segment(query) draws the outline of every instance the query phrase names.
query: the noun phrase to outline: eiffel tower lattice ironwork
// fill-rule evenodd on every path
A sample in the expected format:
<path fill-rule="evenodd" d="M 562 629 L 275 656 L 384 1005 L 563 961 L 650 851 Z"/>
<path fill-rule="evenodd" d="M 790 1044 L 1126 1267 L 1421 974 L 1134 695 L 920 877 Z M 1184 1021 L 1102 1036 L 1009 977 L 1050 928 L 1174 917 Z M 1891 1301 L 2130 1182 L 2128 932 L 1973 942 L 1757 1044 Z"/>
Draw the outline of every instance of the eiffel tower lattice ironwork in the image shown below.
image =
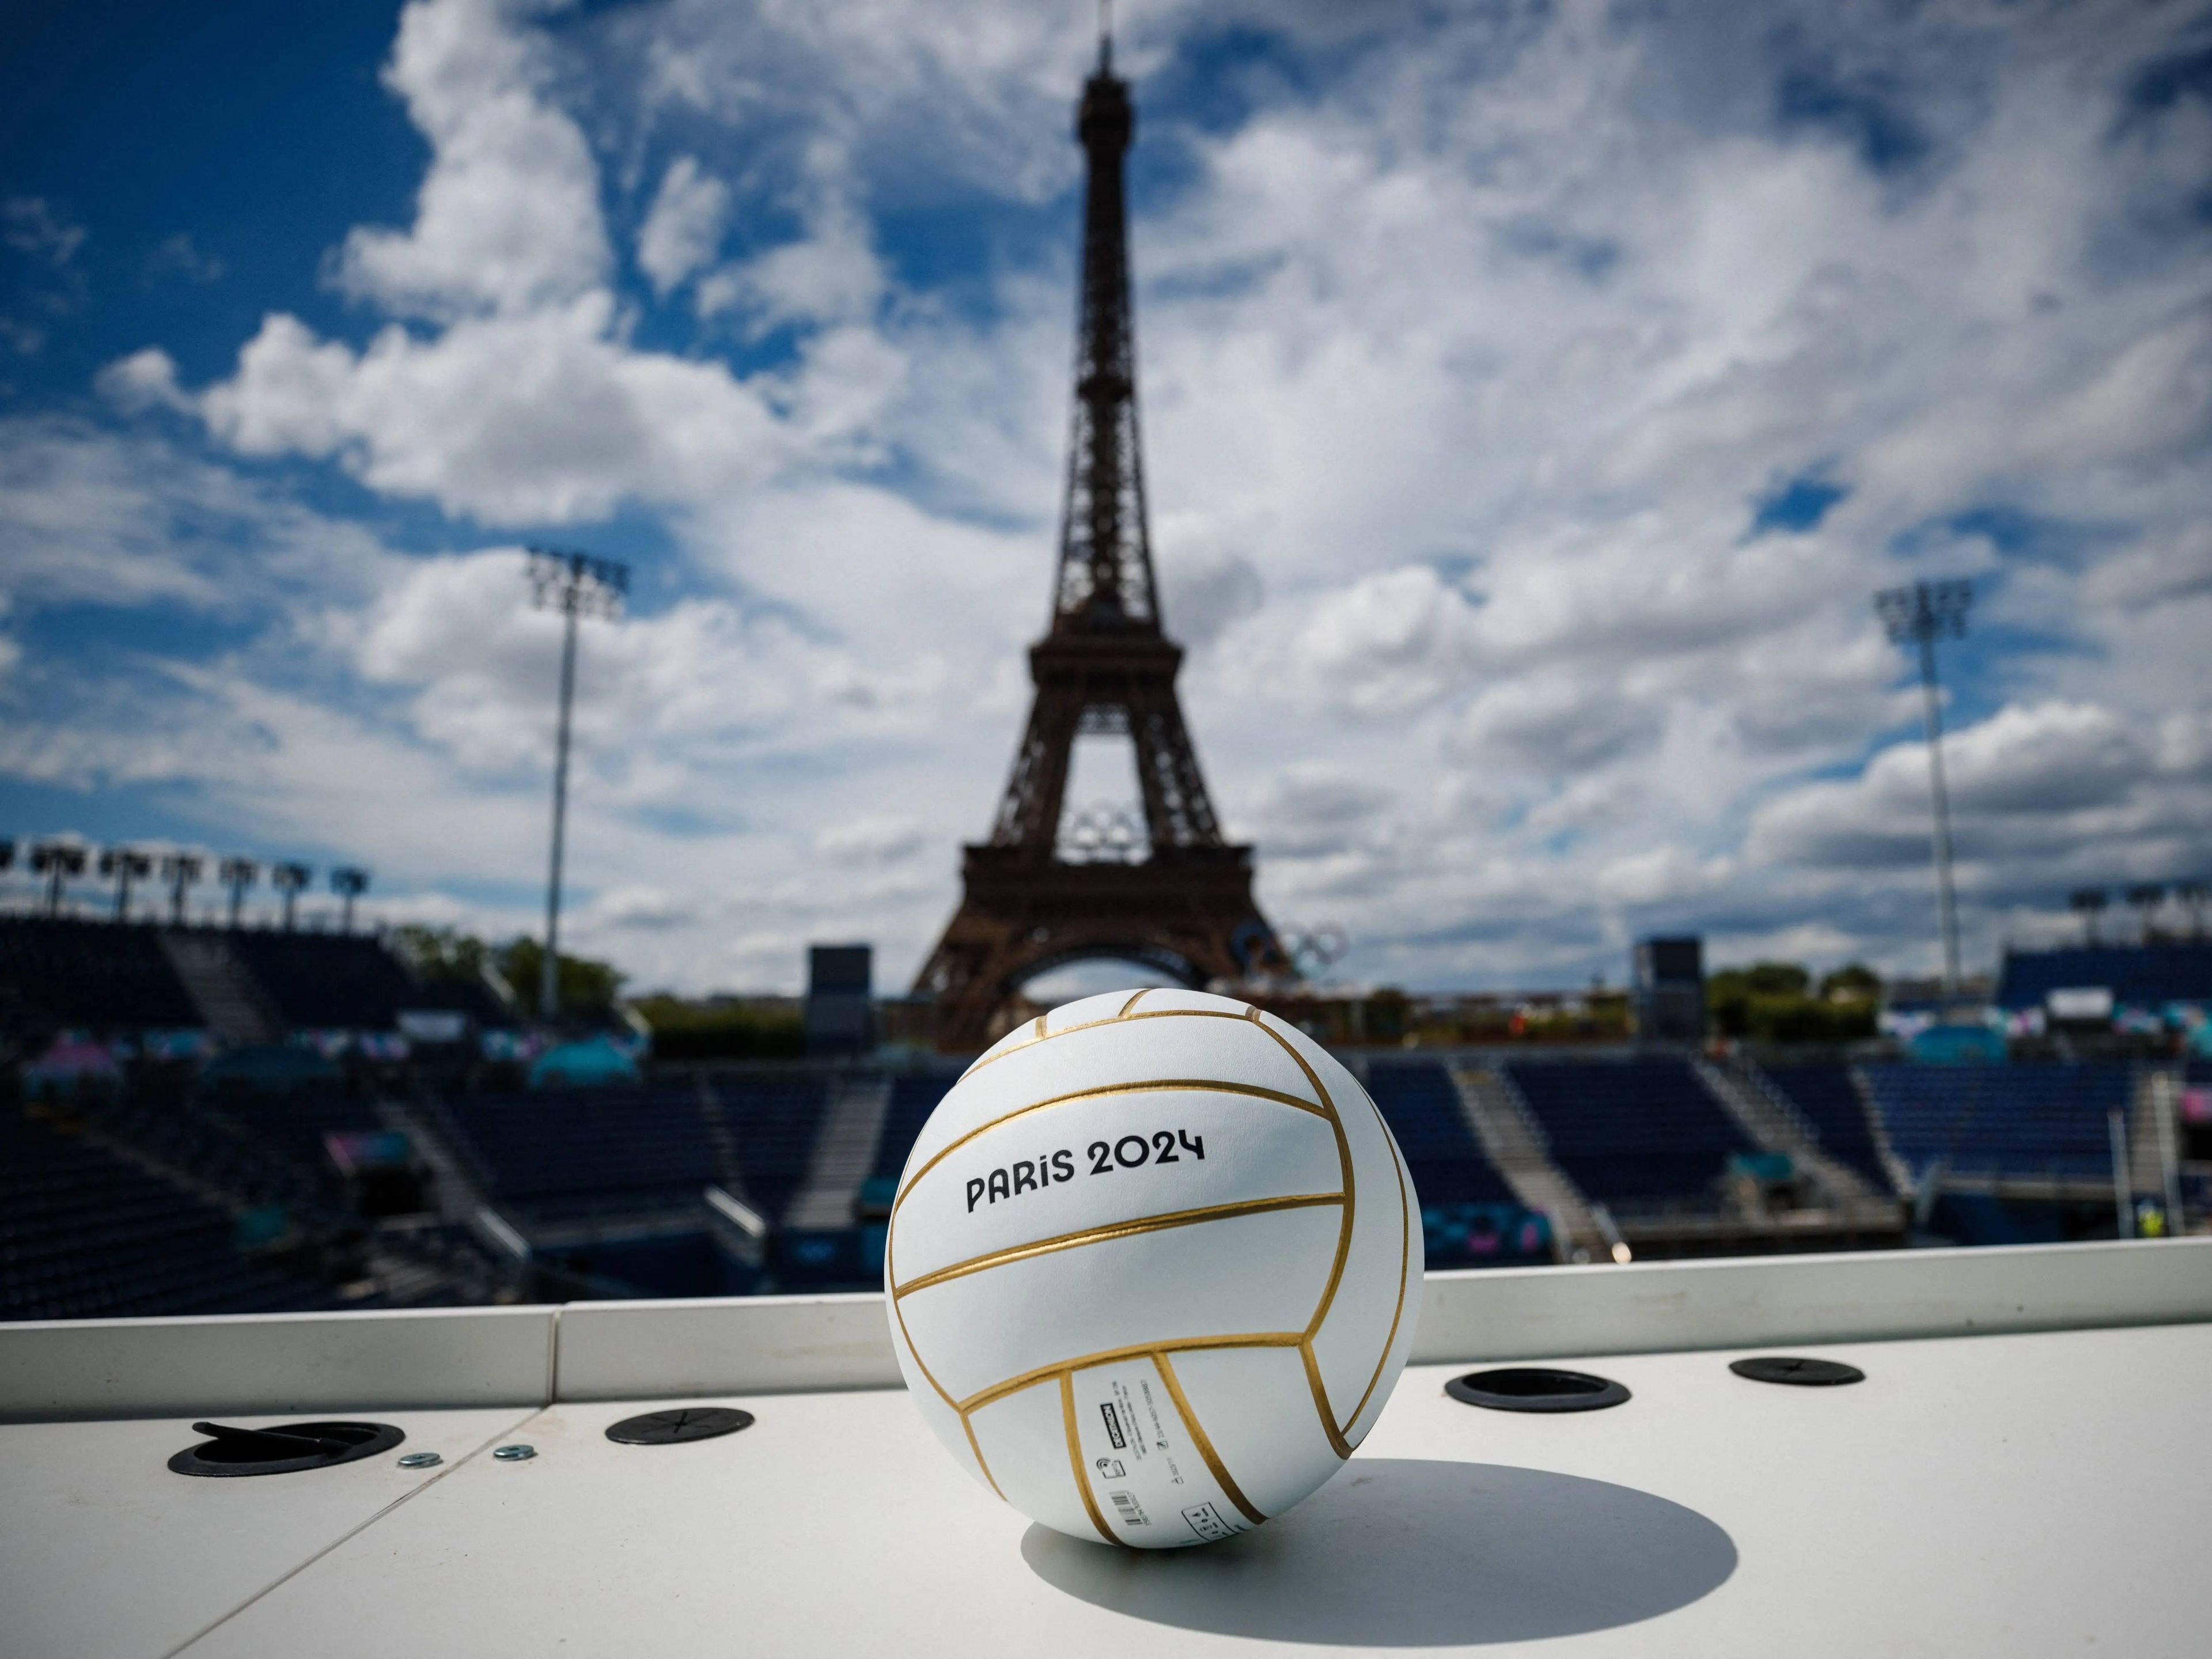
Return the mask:
<path fill-rule="evenodd" d="M 1102 37 L 1099 65 L 1085 86 L 1075 125 L 1089 164 L 1073 428 L 1051 627 L 1029 653 L 1036 696 L 988 842 L 964 848 L 963 901 L 917 980 L 916 992 L 936 997 L 939 1044 L 951 1051 L 981 1048 L 994 1036 L 993 1017 L 1025 981 L 1071 961 L 1111 957 L 1148 963 L 1189 985 L 1293 970 L 1252 896 L 1252 848 L 1224 841 L 1176 694 L 1182 651 L 1164 632 L 1150 551 L 1138 425 L 1122 164 L 1135 127 L 1127 83 L 1112 74 L 1109 41 Z M 1072 753 L 1079 733 L 1126 734 L 1133 747 L 1142 809 L 1142 838 L 1067 839 L 1063 821 Z"/>

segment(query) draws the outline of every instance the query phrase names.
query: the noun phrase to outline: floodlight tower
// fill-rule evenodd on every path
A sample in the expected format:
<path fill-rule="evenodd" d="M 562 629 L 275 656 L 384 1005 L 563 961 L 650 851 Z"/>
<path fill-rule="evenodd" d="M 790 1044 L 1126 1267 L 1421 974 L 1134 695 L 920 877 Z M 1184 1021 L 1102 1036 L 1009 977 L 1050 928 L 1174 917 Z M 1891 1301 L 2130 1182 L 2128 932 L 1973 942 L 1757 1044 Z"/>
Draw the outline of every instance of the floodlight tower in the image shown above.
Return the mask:
<path fill-rule="evenodd" d="M 47 878 L 47 915 L 58 917 L 65 881 L 83 872 L 87 864 L 86 849 L 81 845 L 70 842 L 51 841 L 34 844 L 30 852 L 29 868 Z"/>
<path fill-rule="evenodd" d="M 532 547 L 526 550 L 534 604 L 538 608 L 559 610 L 564 618 L 545 939 L 540 979 L 539 1018 L 550 1021 L 557 1009 L 557 940 L 563 857 L 567 787 L 578 623 L 582 616 L 617 617 L 628 586 L 628 566 L 579 552 Z"/>
<path fill-rule="evenodd" d="M 2212 886 L 2202 880 L 2191 879 L 2177 883 L 2174 889 L 2176 897 L 2190 917 L 2190 938 L 2193 940 L 2203 940 L 2205 932 L 2205 916 L 2208 897 L 2212 897 Z M 0 868 L 4 868 L 4 860 L 0 860 Z"/>
<path fill-rule="evenodd" d="M 182 926 L 185 919 L 185 896 L 187 888 L 200 880 L 204 863 L 198 855 L 185 854 L 170 854 L 161 859 L 161 873 L 170 886 L 172 926 Z"/>
<path fill-rule="evenodd" d="M 2105 889 L 2091 887 L 2075 890 L 2069 896 L 2069 906 L 2083 918 L 2085 945 L 2094 946 L 2100 942 L 2099 919 L 2108 904 L 2108 896 Z"/>
<path fill-rule="evenodd" d="M 133 882 L 150 874 L 153 867 L 151 860 L 146 854 L 131 848 L 111 848 L 102 852 L 98 861 L 98 870 L 102 876 L 112 878 L 116 884 L 113 918 L 118 922 L 127 921 L 131 890 Z"/>
<path fill-rule="evenodd" d="M 297 895 L 310 884 L 313 872 L 307 865 L 294 862 L 281 862 L 272 866 L 270 872 L 271 885 L 281 894 L 283 931 L 293 932 L 295 921 L 295 907 Z"/>
<path fill-rule="evenodd" d="M 369 872 L 356 866 L 337 866 L 329 872 L 329 881 L 332 891 L 342 897 L 342 933 L 350 933 L 356 901 L 369 886 Z"/>
<path fill-rule="evenodd" d="M 2125 892 L 2126 903 L 2137 913 L 2142 943 L 2148 945 L 2156 939 L 2155 915 L 2166 897 L 2166 887 L 2161 883 L 2140 883 L 2129 885 Z"/>
<path fill-rule="evenodd" d="M 254 884 L 259 876 L 259 866 L 252 860 L 240 855 L 224 858 L 219 867 L 219 878 L 229 892 L 228 926 L 234 930 L 239 927 L 244 892 Z"/>
<path fill-rule="evenodd" d="M 1922 581 L 1877 593 L 1875 605 L 1893 642 L 1917 645 L 1921 674 L 1934 809 L 1934 849 L 1944 964 L 1943 984 L 1947 998 L 1958 996 L 1961 978 L 1948 797 L 1942 758 L 1942 728 L 1935 646 L 1938 637 L 1963 638 L 1973 592 L 1969 580 Z"/>

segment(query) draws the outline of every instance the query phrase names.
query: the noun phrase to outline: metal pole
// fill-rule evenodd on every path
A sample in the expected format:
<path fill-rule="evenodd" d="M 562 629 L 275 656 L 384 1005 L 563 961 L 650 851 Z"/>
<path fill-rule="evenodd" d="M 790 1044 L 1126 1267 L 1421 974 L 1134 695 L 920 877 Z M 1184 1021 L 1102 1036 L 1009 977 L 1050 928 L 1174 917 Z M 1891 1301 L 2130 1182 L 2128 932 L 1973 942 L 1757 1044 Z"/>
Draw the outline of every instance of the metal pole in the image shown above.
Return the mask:
<path fill-rule="evenodd" d="M 1952 849 L 1947 789 L 1942 758 L 1942 728 L 1932 629 L 1923 627 L 1918 637 L 1934 810 L 1934 838 L 1944 966 L 1944 988 L 1947 1000 L 1958 998 L 1961 978 L 1957 921 L 1952 870 Z"/>
<path fill-rule="evenodd" d="M 563 591 L 564 637 L 562 665 L 545 945 L 541 967 L 539 1008 L 540 1020 L 550 1022 L 557 1011 L 557 950 L 571 714 L 574 684 L 579 592 L 576 578 L 573 575 Z"/>
<path fill-rule="evenodd" d="M 2177 1237 L 2186 1231 L 2174 1125 L 2174 1073 L 2162 1070 L 2153 1073 L 2152 1088 L 2162 1177 L 2167 1211 L 2166 1237 Z"/>
<path fill-rule="evenodd" d="M 2124 1240 L 2134 1237 L 2131 1179 L 2128 1166 L 2127 1133 L 2124 1114 L 2117 1109 L 2108 1111 L 2108 1131 L 2111 1141 L 2117 1237 Z"/>

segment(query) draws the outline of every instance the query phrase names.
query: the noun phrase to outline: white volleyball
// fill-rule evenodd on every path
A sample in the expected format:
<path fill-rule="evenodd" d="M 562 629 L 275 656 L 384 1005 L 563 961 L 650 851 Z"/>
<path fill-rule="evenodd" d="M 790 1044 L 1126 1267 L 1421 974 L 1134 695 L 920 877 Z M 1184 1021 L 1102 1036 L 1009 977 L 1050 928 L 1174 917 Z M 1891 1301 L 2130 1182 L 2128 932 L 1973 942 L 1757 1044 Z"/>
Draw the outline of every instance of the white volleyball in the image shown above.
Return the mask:
<path fill-rule="evenodd" d="M 1417 1199 L 1395 1141 L 1363 1088 L 1328 1052 L 1280 1019 L 1220 995 L 1154 988 L 1084 999 L 1027 1024 L 982 1055 L 945 1097 L 919 1136 L 902 1177 L 889 1224 L 884 1270 L 895 1347 L 913 1400 L 957 1462 L 1024 1514 L 1073 1537 L 1153 1549 L 1188 1546 L 1251 1530 L 1324 1484 L 1374 1424 L 1402 1367 L 1413 1335 L 1423 1249 Z"/>

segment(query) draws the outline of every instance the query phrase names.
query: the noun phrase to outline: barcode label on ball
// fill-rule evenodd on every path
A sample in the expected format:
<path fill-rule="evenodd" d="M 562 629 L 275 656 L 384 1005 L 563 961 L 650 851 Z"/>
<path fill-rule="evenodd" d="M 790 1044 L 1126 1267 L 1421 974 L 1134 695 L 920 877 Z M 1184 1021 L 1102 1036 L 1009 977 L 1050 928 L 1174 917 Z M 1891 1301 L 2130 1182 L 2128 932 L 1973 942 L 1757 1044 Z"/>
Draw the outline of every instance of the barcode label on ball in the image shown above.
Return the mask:
<path fill-rule="evenodd" d="M 1149 1358 L 1081 1370 L 1071 1377 L 1071 1407 L 1079 1415 L 1069 1426 L 1079 1432 L 1100 1524 L 1127 1529 L 1143 1528 L 1151 1546 L 1187 1547 L 1249 1531 L 1251 1525 L 1213 1476 L 1158 1361 Z M 1170 1517 L 1181 1515 L 1188 1530 L 1176 1529 Z"/>

